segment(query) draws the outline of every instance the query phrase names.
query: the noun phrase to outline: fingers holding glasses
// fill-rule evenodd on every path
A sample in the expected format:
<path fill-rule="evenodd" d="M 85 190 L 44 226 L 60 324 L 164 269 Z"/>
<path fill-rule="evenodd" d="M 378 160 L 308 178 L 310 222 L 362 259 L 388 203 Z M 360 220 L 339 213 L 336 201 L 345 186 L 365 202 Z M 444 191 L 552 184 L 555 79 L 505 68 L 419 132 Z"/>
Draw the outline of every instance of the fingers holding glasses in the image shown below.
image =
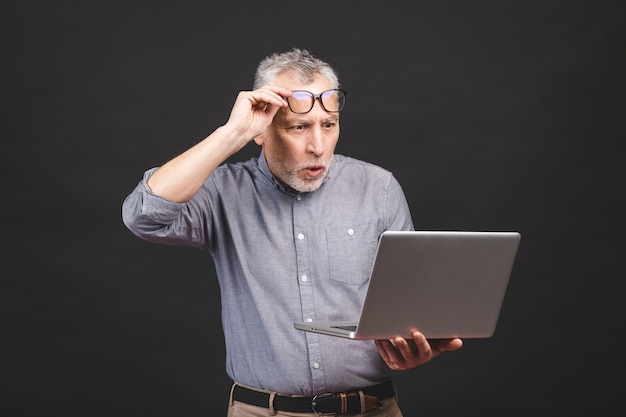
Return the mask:
<path fill-rule="evenodd" d="M 339 89 L 329 89 L 317 94 L 304 90 L 290 90 L 275 86 L 265 86 L 252 91 L 241 91 L 238 95 L 228 120 L 228 124 L 242 134 L 246 133 L 245 137 L 254 137 L 262 133 L 271 122 L 280 108 L 288 107 L 292 113 L 303 114 L 311 112 L 317 100 L 324 111 L 331 113 L 337 113 L 341 111 L 345 104 L 346 91 Z"/>
<path fill-rule="evenodd" d="M 248 99 L 252 109 L 265 111 L 270 107 L 275 106 L 279 108 L 286 106 L 294 113 L 299 114 L 304 114 L 310 112 L 313 108 L 317 100 L 323 109 L 330 113 L 337 113 L 344 109 L 347 91 L 339 89 L 329 89 L 317 94 L 304 90 L 289 90 L 284 88 L 273 86 L 265 86 L 253 91 L 246 91 L 240 92 L 238 99 L 244 97 Z"/>
<path fill-rule="evenodd" d="M 285 88 L 270 86 L 265 86 L 253 91 L 245 92 L 241 92 L 240 95 L 244 95 L 249 101 L 253 109 L 265 109 L 269 106 L 283 107 L 287 105 L 286 100 L 291 95 L 291 91 Z"/>
<path fill-rule="evenodd" d="M 227 124 L 228 124 L 241 134 L 251 138 L 263 132 L 273 119 L 279 109 L 287 106 L 286 97 L 290 95 L 291 91 L 283 88 L 271 86 L 267 86 L 251 91 L 241 91 L 238 95 L 234 104 Z"/>

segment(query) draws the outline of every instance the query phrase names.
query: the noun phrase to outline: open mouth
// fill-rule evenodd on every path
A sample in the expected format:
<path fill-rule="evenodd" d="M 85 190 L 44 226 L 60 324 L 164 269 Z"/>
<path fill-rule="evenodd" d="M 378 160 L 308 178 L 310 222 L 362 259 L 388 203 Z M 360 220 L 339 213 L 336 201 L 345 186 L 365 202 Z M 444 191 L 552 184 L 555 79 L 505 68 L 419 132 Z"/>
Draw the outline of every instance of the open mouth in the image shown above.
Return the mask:
<path fill-rule="evenodd" d="M 306 170 L 308 176 L 314 178 L 318 177 L 322 174 L 324 170 L 323 166 L 310 166 L 312 167 L 307 167 Z"/>

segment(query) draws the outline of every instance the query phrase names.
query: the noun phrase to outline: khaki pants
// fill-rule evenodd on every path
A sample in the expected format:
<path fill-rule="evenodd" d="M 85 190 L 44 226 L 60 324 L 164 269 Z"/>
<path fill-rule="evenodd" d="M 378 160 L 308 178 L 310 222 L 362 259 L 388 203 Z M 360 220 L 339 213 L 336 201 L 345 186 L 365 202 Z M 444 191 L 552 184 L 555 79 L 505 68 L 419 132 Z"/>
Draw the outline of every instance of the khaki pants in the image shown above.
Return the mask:
<path fill-rule="evenodd" d="M 229 405 L 227 417 L 268 417 L 272 416 L 295 417 L 318 417 L 318 414 L 312 411 L 309 413 L 298 413 L 279 411 L 274 411 L 264 407 L 260 407 L 232 400 L 232 397 L 229 401 Z M 382 401 L 382 407 L 363 414 L 347 414 L 344 416 L 355 417 L 361 416 L 366 417 L 403 417 L 396 400 L 397 399 L 392 397 Z"/>

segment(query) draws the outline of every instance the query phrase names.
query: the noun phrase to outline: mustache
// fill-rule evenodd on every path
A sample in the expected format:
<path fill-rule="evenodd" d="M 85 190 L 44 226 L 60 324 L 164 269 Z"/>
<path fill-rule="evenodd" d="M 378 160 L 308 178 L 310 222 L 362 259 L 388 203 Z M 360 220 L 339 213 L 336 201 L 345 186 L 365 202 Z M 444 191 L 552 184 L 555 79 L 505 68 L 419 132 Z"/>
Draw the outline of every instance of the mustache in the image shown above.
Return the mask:
<path fill-rule="evenodd" d="M 294 170 L 299 170 L 306 169 L 313 166 L 318 167 L 326 168 L 327 167 L 329 162 L 324 160 L 320 158 L 316 158 L 309 161 L 296 165 Z"/>

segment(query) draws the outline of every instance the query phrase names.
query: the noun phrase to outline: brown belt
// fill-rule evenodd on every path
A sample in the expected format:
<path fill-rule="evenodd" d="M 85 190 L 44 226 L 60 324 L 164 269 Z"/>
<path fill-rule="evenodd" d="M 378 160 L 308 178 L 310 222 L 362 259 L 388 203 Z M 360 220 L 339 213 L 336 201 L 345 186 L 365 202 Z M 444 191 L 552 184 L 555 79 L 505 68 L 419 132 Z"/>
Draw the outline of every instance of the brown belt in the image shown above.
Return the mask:
<path fill-rule="evenodd" d="M 335 415 L 351 413 L 363 413 L 382 406 L 381 401 L 395 396 L 395 388 L 391 379 L 377 385 L 339 393 L 327 393 L 314 396 L 288 396 L 257 391 L 234 383 L 232 394 L 232 400 L 270 409 L 270 400 L 273 396 L 273 409 L 282 411 L 307 413 L 314 412 L 320 415 Z"/>

